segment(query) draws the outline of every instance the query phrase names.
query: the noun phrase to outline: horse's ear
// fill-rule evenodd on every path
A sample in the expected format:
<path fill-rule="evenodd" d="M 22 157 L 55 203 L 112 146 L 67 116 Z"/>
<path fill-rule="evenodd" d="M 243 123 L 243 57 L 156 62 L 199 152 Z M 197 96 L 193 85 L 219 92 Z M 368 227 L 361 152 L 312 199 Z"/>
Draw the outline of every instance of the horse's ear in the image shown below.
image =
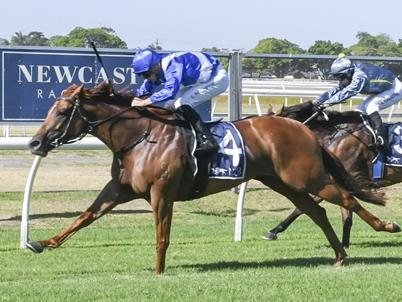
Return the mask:
<path fill-rule="evenodd" d="M 284 111 L 285 106 L 283 104 L 281 108 L 276 114 L 278 116 L 282 116 Z"/>
<path fill-rule="evenodd" d="M 112 96 L 114 95 L 114 88 L 113 90 L 114 81 L 113 79 L 109 79 L 107 80 L 109 95 Z"/>
<path fill-rule="evenodd" d="M 71 98 L 75 99 L 79 97 L 82 93 L 84 86 L 82 83 L 81 85 L 77 87 L 74 91 L 71 96 Z"/>
<path fill-rule="evenodd" d="M 272 104 L 268 104 L 268 108 L 267 113 L 268 115 L 273 114 L 273 108 Z"/>

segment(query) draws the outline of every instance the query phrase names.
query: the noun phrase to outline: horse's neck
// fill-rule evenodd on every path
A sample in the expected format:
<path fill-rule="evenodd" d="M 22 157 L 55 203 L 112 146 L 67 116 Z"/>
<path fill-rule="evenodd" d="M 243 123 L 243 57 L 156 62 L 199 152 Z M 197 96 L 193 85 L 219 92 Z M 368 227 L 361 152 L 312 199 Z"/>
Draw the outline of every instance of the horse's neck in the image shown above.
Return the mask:
<path fill-rule="evenodd" d="M 329 122 L 324 121 L 312 123 L 310 127 L 324 143 L 328 146 L 334 144 L 339 144 L 343 140 L 349 137 L 354 137 L 356 141 L 356 144 L 363 144 L 367 146 L 370 142 L 371 136 L 369 130 L 364 126 L 363 122 L 355 119 L 351 120 L 343 120 L 335 121 L 330 118 Z"/>
<path fill-rule="evenodd" d="M 87 115 L 89 122 L 95 126 L 91 133 L 103 142 L 113 151 L 118 151 L 122 144 L 125 144 L 125 140 L 127 140 L 127 136 L 139 135 L 138 132 L 143 128 L 140 124 L 145 123 L 136 109 L 119 106 L 100 102 L 95 104 L 95 106 L 88 106 L 84 108 L 88 116 Z M 123 122 L 125 127 L 117 126 Z"/>

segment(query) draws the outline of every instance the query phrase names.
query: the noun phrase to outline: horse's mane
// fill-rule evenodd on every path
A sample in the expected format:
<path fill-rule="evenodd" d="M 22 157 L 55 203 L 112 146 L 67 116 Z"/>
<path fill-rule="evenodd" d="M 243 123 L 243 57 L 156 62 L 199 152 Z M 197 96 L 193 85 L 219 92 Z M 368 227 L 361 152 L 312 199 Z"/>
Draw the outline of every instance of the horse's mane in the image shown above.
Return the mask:
<path fill-rule="evenodd" d="M 95 101 L 102 102 L 112 105 L 116 105 L 121 106 L 127 108 L 131 107 L 131 102 L 134 96 L 130 88 L 126 87 L 116 93 L 113 88 L 113 83 L 108 81 L 104 81 L 92 88 L 83 88 L 81 97 L 87 99 Z M 172 111 L 164 108 L 150 105 L 145 107 L 137 107 L 141 111 L 146 111 L 154 113 L 161 115 L 170 114 L 172 113 Z M 79 87 L 79 85 L 73 84 L 64 91 L 63 96 L 68 96 L 72 95 L 75 90 Z"/>
<path fill-rule="evenodd" d="M 325 114 L 329 117 L 329 121 L 326 120 L 322 114 L 318 115 L 312 122 L 321 124 L 323 126 L 333 126 L 341 124 L 362 124 L 361 113 L 356 111 L 346 111 L 342 112 L 331 110 L 325 110 Z M 301 104 L 285 107 L 283 107 L 277 115 L 282 116 L 293 118 L 299 120 L 306 119 L 315 113 L 314 106 L 311 102 L 306 102 Z"/>

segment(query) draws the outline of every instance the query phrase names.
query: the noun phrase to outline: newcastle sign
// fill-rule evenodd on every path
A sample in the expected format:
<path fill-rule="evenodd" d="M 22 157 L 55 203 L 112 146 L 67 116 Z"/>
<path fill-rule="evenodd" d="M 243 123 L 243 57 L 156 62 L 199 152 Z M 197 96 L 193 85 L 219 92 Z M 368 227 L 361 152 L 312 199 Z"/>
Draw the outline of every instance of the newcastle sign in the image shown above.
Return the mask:
<path fill-rule="evenodd" d="M 0 123 L 16 123 L 39 122 L 43 121 L 50 107 L 66 88 L 73 84 L 82 84 L 86 87 L 91 88 L 110 77 L 114 83 L 115 90 L 127 89 L 131 90 L 143 83 L 141 77 L 137 77 L 132 73 L 131 62 L 135 51 L 124 49 L 98 49 L 106 71 L 99 63 L 93 50 L 88 48 L 60 48 L 38 47 L 0 47 L 0 64 L 1 68 L 0 79 L 1 86 Z M 211 102 L 209 101 L 196 108 L 204 120 L 211 120 Z"/>
<path fill-rule="evenodd" d="M 55 99 L 61 95 L 64 89 L 73 84 L 83 84 L 87 87 L 92 87 L 105 80 L 109 77 L 113 79 L 116 90 L 125 88 L 132 89 L 138 84 L 136 76 L 132 73 L 131 62 L 134 52 L 127 50 L 99 50 L 103 62 L 106 69 L 106 72 L 98 61 L 92 49 L 74 48 L 60 48 L 2 47 L 0 60 L 1 70 L 0 80 L 1 84 L 0 122 L 6 123 L 19 122 L 39 122 L 43 120 Z"/>

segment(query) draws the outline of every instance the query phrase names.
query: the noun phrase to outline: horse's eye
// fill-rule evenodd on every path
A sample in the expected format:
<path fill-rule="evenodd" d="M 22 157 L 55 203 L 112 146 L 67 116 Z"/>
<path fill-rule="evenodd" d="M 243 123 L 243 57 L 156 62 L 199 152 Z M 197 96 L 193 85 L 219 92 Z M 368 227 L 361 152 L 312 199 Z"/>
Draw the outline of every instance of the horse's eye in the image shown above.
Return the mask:
<path fill-rule="evenodd" d="M 66 116 L 67 112 L 68 111 L 62 110 L 64 111 L 59 111 L 57 112 L 57 116 L 63 117 Z"/>

